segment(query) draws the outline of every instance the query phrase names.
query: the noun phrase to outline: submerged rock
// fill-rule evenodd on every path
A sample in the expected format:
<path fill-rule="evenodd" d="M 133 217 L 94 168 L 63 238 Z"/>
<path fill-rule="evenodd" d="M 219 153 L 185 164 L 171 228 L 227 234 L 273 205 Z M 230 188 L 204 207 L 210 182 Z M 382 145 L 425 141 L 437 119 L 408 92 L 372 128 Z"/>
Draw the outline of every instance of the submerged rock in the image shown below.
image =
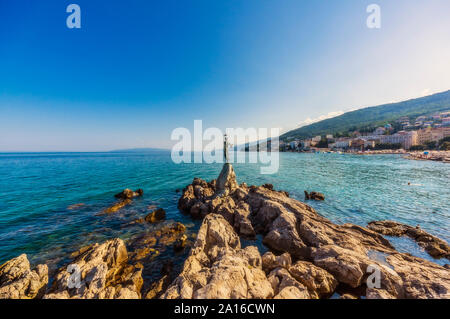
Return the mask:
<path fill-rule="evenodd" d="M 74 204 L 67 207 L 68 210 L 76 210 L 81 208 L 85 206 L 85 204 L 83 203 L 77 203 L 79 204 Z"/>
<path fill-rule="evenodd" d="M 132 203 L 132 200 L 130 199 L 127 199 L 120 201 L 114 204 L 110 207 L 104 210 L 105 213 L 111 213 L 116 212 L 122 208 Z"/>
<path fill-rule="evenodd" d="M 174 250 L 176 251 L 180 251 L 184 249 L 186 245 L 187 241 L 187 236 L 185 234 L 180 237 L 180 238 L 175 241 L 174 246 Z"/>
<path fill-rule="evenodd" d="M 47 265 L 43 264 L 38 265 L 35 269 L 32 270 L 26 254 L 21 255 L 8 261 L 0 266 L 0 299 L 26 299 L 41 298 L 45 291 L 48 281 L 48 269 Z"/>
<path fill-rule="evenodd" d="M 154 223 L 165 219 L 166 213 L 166 211 L 162 208 L 158 208 L 156 209 L 150 213 L 145 217 L 145 221 L 149 222 L 150 223 Z"/>
<path fill-rule="evenodd" d="M 142 269 L 128 264 L 128 254 L 124 242 L 119 238 L 110 240 L 102 244 L 95 244 L 81 254 L 70 264 L 59 269 L 56 275 L 52 286 L 44 297 L 46 299 L 66 299 L 70 298 L 95 299 L 135 299 L 140 298 L 140 291 L 143 283 L 142 274 Z"/>
<path fill-rule="evenodd" d="M 368 228 L 384 235 L 400 237 L 401 236 L 408 236 L 414 240 L 422 247 L 426 250 L 428 254 L 435 258 L 445 258 L 450 260 L 450 246 L 444 241 L 426 232 L 418 227 L 414 227 L 396 222 L 392 221 L 373 221 L 368 224 Z"/>
<path fill-rule="evenodd" d="M 130 261 L 136 262 L 139 261 L 149 261 L 159 255 L 159 250 L 163 249 L 167 246 L 173 244 L 176 246 L 177 241 L 183 238 L 186 228 L 182 223 L 176 222 L 171 224 L 165 225 L 155 230 L 140 235 L 129 242 L 128 247 L 130 248 L 129 257 Z M 186 239 L 183 243 L 184 247 L 187 243 L 187 236 Z"/>
<path fill-rule="evenodd" d="M 121 192 L 113 196 L 118 199 L 120 200 L 102 212 L 107 213 L 111 213 L 116 212 L 126 206 L 131 204 L 134 197 L 142 196 L 143 194 L 143 190 L 141 189 L 135 190 L 137 191 L 133 191 L 130 189 L 126 189 Z"/>

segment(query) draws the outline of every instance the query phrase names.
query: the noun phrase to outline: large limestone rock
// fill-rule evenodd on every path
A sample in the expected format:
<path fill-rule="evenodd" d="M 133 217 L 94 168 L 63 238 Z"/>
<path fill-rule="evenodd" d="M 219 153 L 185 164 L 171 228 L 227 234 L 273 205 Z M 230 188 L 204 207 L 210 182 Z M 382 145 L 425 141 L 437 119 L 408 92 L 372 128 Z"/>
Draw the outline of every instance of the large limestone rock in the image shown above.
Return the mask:
<path fill-rule="evenodd" d="M 426 232 L 418 227 L 414 227 L 396 222 L 390 221 L 376 221 L 368 223 L 368 228 L 384 235 L 395 236 L 408 236 L 414 240 L 429 253 L 432 257 L 437 258 L 445 258 L 450 260 L 450 246 L 444 241 Z"/>
<path fill-rule="evenodd" d="M 386 258 L 388 262 L 393 268 L 393 270 L 401 277 L 401 286 L 403 293 L 400 297 L 411 299 L 450 299 L 450 271 L 443 267 L 434 263 L 406 254 L 392 254 Z M 398 297 L 394 293 L 393 296 Z"/>
<path fill-rule="evenodd" d="M 124 242 L 119 238 L 110 240 L 102 244 L 94 244 L 79 255 L 75 259 L 71 264 L 79 268 L 80 277 L 79 286 L 74 287 L 73 272 L 69 273 L 68 266 L 61 268 L 56 275 L 52 286 L 49 293 L 43 297 L 47 299 L 66 299 L 70 298 L 95 299 L 135 299 L 140 298 L 140 292 L 143 282 L 141 270 L 127 263 L 128 259 L 128 254 Z"/>
<path fill-rule="evenodd" d="M 291 289 L 278 296 L 279 298 L 289 291 L 291 293 L 298 290 L 302 291 L 302 295 L 304 298 L 307 291 L 307 297 L 316 299 L 322 297 L 330 296 L 335 290 L 338 284 L 338 282 L 333 275 L 309 262 L 303 261 L 297 261 L 296 263 L 292 264 L 291 256 L 287 253 L 277 256 L 270 252 L 266 252 L 262 257 L 262 262 L 264 271 L 269 274 L 269 279 L 271 282 L 275 292 L 280 292 L 279 285 L 284 280 L 283 288 L 285 288 L 288 282 L 296 289 Z"/>
<path fill-rule="evenodd" d="M 178 298 L 198 299 L 209 298 L 219 299 L 240 298 L 269 298 L 273 296 L 273 290 L 262 268 L 261 257 L 256 247 L 250 246 L 242 250 L 239 238 L 231 226 L 222 216 L 215 214 L 209 214 L 203 221 L 194 246 L 191 251 L 190 255 L 185 262 L 182 272 L 175 280 L 161 298 L 173 299 Z"/>
<path fill-rule="evenodd" d="M 0 266 L 0 299 L 27 299 L 40 298 L 45 291 L 48 281 L 48 268 L 46 264 L 38 265 L 35 269 L 31 270 L 29 261 L 25 253 L 8 261 Z"/>
<path fill-rule="evenodd" d="M 299 282 L 294 279 L 288 271 L 284 268 L 276 268 L 269 274 L 268 278 L 271 283 L 273 289 L 275 294 L 274 299 L 311 299 L 311 296 L 306 286 Z"/>
<path fill-rule="evenodd" d="M 335 277 L 325 270 L 309 262 L 303 261 L 298 261 L 289 268 L 289 272 L 293 278 L 307 287 L 311 295 L 317 297 L 330 296 L 335 290 L 338 284 L 338 282 Z"/>
<path fill-rule="evenodd" d="M 290 255 L 287 253 L 277 256 L 275 255 L 271 252 L 266 252 L 262 257 L 262 265 L 263 269 L 266 273 L 270 273 L 273 269 L 279 268 L 283 268 L 288 269 L 290 268 L 292 264 L 292 260 Z"/>

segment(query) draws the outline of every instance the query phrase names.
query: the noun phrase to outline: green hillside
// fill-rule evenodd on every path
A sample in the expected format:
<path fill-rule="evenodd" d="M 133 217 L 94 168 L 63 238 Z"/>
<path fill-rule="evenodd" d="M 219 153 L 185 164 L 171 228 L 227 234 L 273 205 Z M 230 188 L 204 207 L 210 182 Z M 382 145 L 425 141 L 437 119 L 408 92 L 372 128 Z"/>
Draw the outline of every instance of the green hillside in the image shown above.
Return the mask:
<path fill-rule="evenodd" d="M 279 138 L 284 141 L 295 139 L 301 139 L 328 134 L 344 134 L 350 131 L 357 130 L 367 130 L 380 125 L 393 122 L 397 119 L 404 116 L 415 117 L 428 114 L 435 112 L 449 110 L 450 108 L 450 90 L 448 91 L 424 97 L 401 102 L 360 109 L 355 111 L 349 112 L 337 117 L 328 119 L 315 123 L 287 132 Z"/>

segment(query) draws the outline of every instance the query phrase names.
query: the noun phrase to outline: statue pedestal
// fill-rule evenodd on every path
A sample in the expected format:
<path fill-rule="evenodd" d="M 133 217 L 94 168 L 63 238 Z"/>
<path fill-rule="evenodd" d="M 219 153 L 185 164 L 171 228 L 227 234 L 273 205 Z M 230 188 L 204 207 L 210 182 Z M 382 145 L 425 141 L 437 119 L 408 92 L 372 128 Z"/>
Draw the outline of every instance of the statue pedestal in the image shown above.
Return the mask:
<path fill-rule="evenodd" d="M 226 196 L 231 192 L 237 188 L 239 187 L 237 182 L 236 180 L 236 176 L 233 168 L 231 164 L 226 162 L 223 166 L 222 170 L 216 182 L 216 195 L 221 196 Z"/>

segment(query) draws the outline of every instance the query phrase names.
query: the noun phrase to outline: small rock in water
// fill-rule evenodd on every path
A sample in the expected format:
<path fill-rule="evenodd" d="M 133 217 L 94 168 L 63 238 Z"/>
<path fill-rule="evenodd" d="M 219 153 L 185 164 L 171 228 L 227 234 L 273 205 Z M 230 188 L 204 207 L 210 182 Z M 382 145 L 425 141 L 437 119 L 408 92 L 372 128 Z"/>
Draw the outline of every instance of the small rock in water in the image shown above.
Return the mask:
<path fill-rule="evenodd" d="M 153 211 L 145 217 L 145 221 L 149 222 L 150 223 L 154 223 L 162 220 L 165 219 L 166 213 L 164 209 L 163 208 L 159 208 Z"/>
<path fill-rule="evenodd" d="M 305 192 L 305 200 L 309 200 L 324 201 L 325 199 L 325 195 L 321 193 L 317 192 L 312 192 L 308 193 L 305 189 L 304 194 Z"/>
<path fill-rule="evenodd" d="M 121 199 L 131 199 L 135 197 L 142 196 L 143 194 L 143 190 L 141 189 L 135 190 L 137 191 L 133 191 L 130 189 L 126 189 L 121 192 L 113 196 L 116 198 Z"/>

